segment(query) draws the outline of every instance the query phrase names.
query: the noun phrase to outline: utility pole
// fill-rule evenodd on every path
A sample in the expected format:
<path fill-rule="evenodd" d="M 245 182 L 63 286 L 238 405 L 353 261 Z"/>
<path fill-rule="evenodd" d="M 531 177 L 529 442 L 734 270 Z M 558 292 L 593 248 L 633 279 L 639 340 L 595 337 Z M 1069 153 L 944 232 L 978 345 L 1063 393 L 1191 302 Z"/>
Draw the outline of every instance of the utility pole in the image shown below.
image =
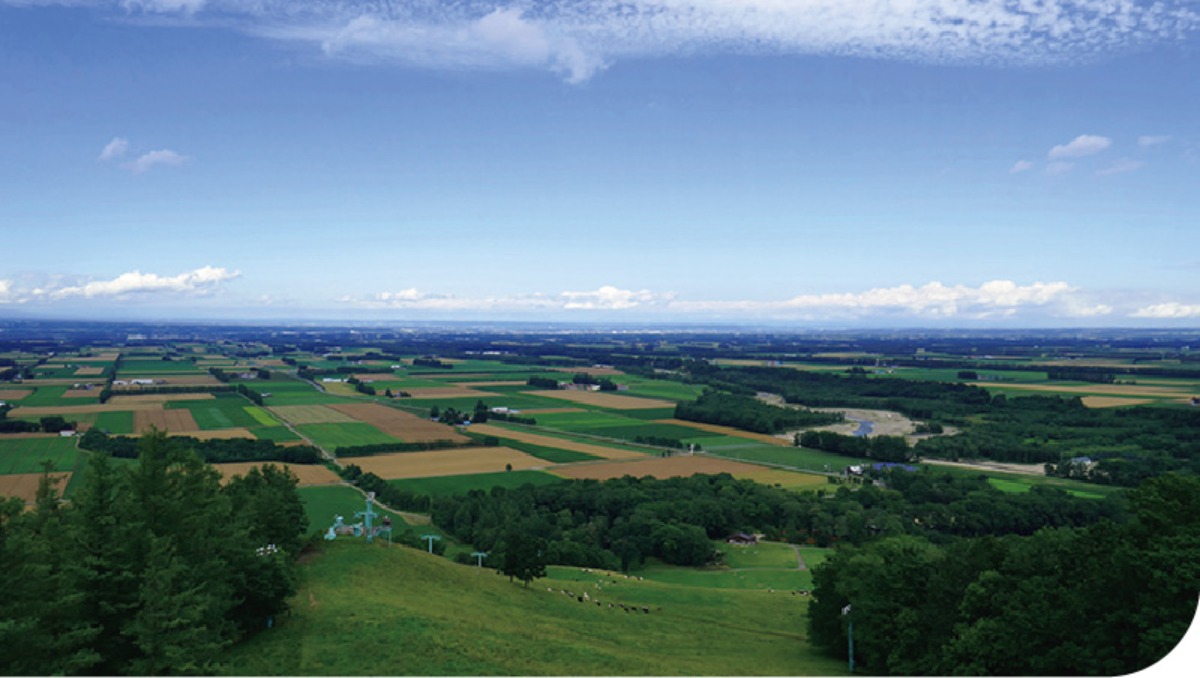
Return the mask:
<path fill-rule="evenodd" d="M 487 557 L 488 553 L 486 552 L 476 551 L 471 553 L 472 556 L 477 557 L 477 563 L 479 567 L 482 567 L 482 562 L 483 558 Z"/>
<path fill-rule="evenodd" d="M 851 611 L 851 605 L 847 605 L 842 610 L 842 615 L 848 617 L 848 635 L 849 657 L 848 661 L 850 673 L 854 673 L 855 662 L 854 655 L 853 621 L 849 615 Z"/>
<path fill-rule="evenodd" d="M 442 539 L 439 535 L 433 534 L 427 534 L 421 536 L 422 539 L 428 541 L 428 552 L 432 555 L 433 541 Z"/>

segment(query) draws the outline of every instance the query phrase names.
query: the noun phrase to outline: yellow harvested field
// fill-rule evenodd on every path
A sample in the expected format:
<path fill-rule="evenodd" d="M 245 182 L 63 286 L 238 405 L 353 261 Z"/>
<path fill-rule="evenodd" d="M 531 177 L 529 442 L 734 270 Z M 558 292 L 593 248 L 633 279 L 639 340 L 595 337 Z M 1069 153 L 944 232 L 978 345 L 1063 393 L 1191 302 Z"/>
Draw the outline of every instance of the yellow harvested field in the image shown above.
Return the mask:
<path fill-rule="evenodd" d="M 582 404 L 618 410 L 649 409 L 675 407 L 675 402 L 646 398 L 633 397 L 622 395 L 615 395 L 609 392 L 564 390 L 539 390 L 535 391 L 523 392 L 527 395 L 565 400 Z"/>
<path fill-rule="evenodd" d="M 485 424 L 477 424 L 470 427 L 472 432 L 488 436 L 492 436 L 556 449 L 580 452 L 611 460 L 640 459 L 645 458 L 649 455 L 633 451 L 577 442 L 554 437 L 523 432 Z"/>
<path fill-rule="evenodd" d="M 0 401 L 16 401 L 28 396 L 33 391 L 29 390 L 20 390 L 11 389 L 7 390 L 0 390 Z"/>
<path fill-rule="evenodd" d="M 353 421 L 361 421 L 405 442 L 430 442 L 440 440 L 449 440 L 457 442 L 465 442 L 469 439 L 456 431 L 450 426 L 432 421 L 397 409 L 374 403 L 355 403 L 351 404 L 337 404 L 328 406 L 347 416 Z"/>
<path fill-rule="evenodd" d="M 266 408 L 271 412 L 285 421 L 294 425 L 325 423 L 352 423 L 356 420 L 347 415 L 323 405 L 287 405 Z"/>
<path fill-rule="evenodd" d="M 243 428 L 228 428 L 230 429 L 204 430 L 172 431 L 169 435 L 175 435 L 191 437 L 203 440 L 244 438 L 253 440 L 257 438 L 247 429 Z"/>
<path fill-rule="evenodd" d="M 522 379 L 523 380 L 513 380 L 505 381 L 501 380 L 491 381 L 483 381 L 457 382 L 457 385 L 463 387 L 477 387 L 500 386 L 522 385 L 526 383 L 526 380 Z"/>
<path fill-rule="evenodd" d="M 24 433 L 10 433 L 0 434 L 0 440 L 26 439 L 45 438 L 56 438 L 61 436 L 57 433 L 26 432 Z M 82 425 L 78 428 L 83 429 Z"/>
<path fill-rule="evenodd" d="M 812 489 L 826 486 L 828 482 L 825 476 L 820 475 L 788 471 L 777 469 L 759 467 L 758 471 L 731 473 L 737 478 L 754 480 L 756 482 L 767 485 L 778 485 L 784 489 L 796 490 L 801 489 Z"/>
<path fill-rule="evenodd" d="M 446 387 L 410 388 L 401 389 L 407 392 L 414 398 L 438 399 L 449 398 L 474 397 L 478 398 L 495 397 L 497 394 L 472 389 L 455 386 L 448 386 Z"/>
<path fill-rule="evenodd" d="M 118 353 L 106 353 L 94 356 L 82 357 L 74 357 L 64 358 L 64 361 L 73 363 L 90 362 L 112 362 L 116 360 L 119 355 Z"/>
<path fill-rule="evenodd" d="M 353 397 L 359 395 L 354 385 L 344 382 L 332 381 L 334 382 L 320 382 L 320 385 L 325 392 L 332 395 L 341 396 L 349 396 Z"/>
<path fill-rule="evenodd" d="M 636 477 L 652 476 L 656 478 L 685 477 L 697 474 L 711 474 L 728 473 L 736 477 L 747 477 L 751 474 L 761 474 L 765 469 L 761 466 L 736 461 L 704 456 L 681 455 L 663 458 L 655 457 L 637 461 L 606 463 L 601 462 L 576 464 L 556 467 L 549 470 L 553 474 L 569 478 L 605 480 L 630 475 Z"/>
<path fill-rule="evenodd" d="M 570 407 L 561 407 L 559 408 L 540 408 L 520 410 L 520 415 L 552 414 L 585 412 L 588 411 L 582 408 Z"/>
<path fill-rule="evenodd" d="M 1141 398 L 1134 398 L 1103 396 L 1086 396 L 1080 399 L 1084 406 L 1091 408 L 1105 408 L 1127 406 L 1140 405 L 1154 402 L 1153 399 Z"/>
<path fill-rule="evenodd" d="M 30 474 L 18 474 L 0 475 L 0 497 L 18 497 L 28 504 L 35 501 L 37 490 L 42 473 L 32 473 Z M 61 479 L 56 486 L 60 492 L 66 487 L 70 479 L 71 473 L 63 473 L 61 474 L 52 474 L 52 478 Z"/>
<path fill-rule="evenodd" d="M 422 373 L 414 377 L 422 379 L 459 379 L 467 377 L 483 379 L 488 378 L 495 378 L 497 375 L 491 372 L 455 372 L 453 369 L 448 371 L 436 373 Z"/>
<path fill-rule="evenodd" d="M 67 389 L 62 395 L 63 398 L 69 398 L 73 399 L 78 398 L 89 398 L 98 399 L 102 388 L 94 388 L 92 389 Z"/>
<path fill-rule="evenodd" d="M 119 407 L 117 409 L 144 409 L 137 406 L 146 405 L 161 404 L 166 402 L 208 400 L 213 400 L 214 396 L 210 393 L 166 393 L 162 394 L 128 395 L 117 395 L 110 398 L 109 403 Z"/>
<path fill-rule="evenodd" d="M 153 428 L 174 433 L 198 431 L 199 427 L 192 416 L 191 411 L 186 409 L 164 410 L 139 410 L 134 412 L 134 429 L 136 433 L 141 434 L 146 432 Z"/>
<path fill-rule="evenodd" d="M 74 376 L 98 376 L 104 373 L 104 367 L 80 367 L 75 371 Z"/>
<path fill-rule="evenodd" d="M 775 436 L 744 431 L 731 427 L 703 423 L 677 419 L 654 420 L 654 423 L 679 425 L 699 430 L 730 436 L 739 437 L 770 444 L 784 446 L 791 446 L 790 442 Z"/>
<path fill-rule="evenodd" d="M 1005 390 L 1021 390 L 1041 392 L 1052 392 L 1068 394 L 1144 397 L 1176 397 L 1187 394 L 1187 387 L 1182 385 L 1178 388 L 1174 388 L 1120 384 L 1093 384 L 1073 386 L 1066 385 L 1058 386 L 1047 384 L 1014 384 L 1008 383 L 998 384 L 986 382 L 972 382 L 972 385 L 983 387 L 992 386 L 1000 386 Z"/>
<path fill-rule="evenodd" d="M 480 447 L 476 448 L 463 448 L 424 452 L 400 453 L 365 457 L 347 458 L 367 472 L 373 473 L 385 479 L 432 477 L 505 471 L 507 464 L 514 470 L 522 470 L 545 467 L 546 462 L 519 451 L 504 447 Z"/>
<path fill-rule="evenodd" d="M 338 484 L 342 482 L 338 476 L 323 465 L 315 464 L 289 464 L 278 462 L 244 462 L 236 463 L 213 464 L 214 468 L 222 474 L 223 482 L 227 482 L 237 475 L 244 476 L 253 468 L 269 463 L 279 467 L 285 467 L 297 476 L 299 487 L 322 485 Z"/>

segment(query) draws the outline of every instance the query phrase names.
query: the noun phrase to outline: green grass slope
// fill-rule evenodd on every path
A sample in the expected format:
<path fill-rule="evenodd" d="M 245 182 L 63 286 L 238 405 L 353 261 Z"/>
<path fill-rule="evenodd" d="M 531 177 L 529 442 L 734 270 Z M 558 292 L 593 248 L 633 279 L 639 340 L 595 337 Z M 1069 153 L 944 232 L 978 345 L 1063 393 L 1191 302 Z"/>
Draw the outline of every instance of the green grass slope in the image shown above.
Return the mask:
<path fill-rule="evenodd" d="M 527 588 L 487 569 L 461 565 L 408 548 L 343 540 L 322 544 L 319 554 L 304 565 L 302 582 L 290 614 L 278 619 L 276 626 L 228 651 L 226 673 L 236 675 L 843 675 L 844 663 L 817 653 L 805 640 L 805 601 L 798 597 L 755 591 L 710 589 L 589 574 L 570 568 L 585 580 L 570 582 L 559 577 L 536 581 Z M 650 614 L 607 607 L 609 603 L 650 607 Z M 582 603 L 558 591 L 569 588 L 594 600 Z"/>

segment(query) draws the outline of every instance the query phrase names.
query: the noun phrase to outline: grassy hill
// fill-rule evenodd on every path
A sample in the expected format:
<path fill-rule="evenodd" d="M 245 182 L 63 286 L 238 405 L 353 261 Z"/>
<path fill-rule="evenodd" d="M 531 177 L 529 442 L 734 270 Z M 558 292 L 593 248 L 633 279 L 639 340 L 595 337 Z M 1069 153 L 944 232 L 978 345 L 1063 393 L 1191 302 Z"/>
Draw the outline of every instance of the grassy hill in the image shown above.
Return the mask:
<path fill-rule="evenodd" d="M 302 582 L 290 615 L 279 618 L 275 627 L 229 651 L 227 671 L 232 675 L 759 675 L 843 674 L 845 664 L 816 653 L 805 640 L 806 600 L 786 593 L 694 587 L 566 568 L 552 568 L 548 577 L 524 587 L 488 569 L 461 565 L 411 549 L 344 539 L 324 544 L 304 565 Z M 560 592 L 588 593 L 591 600 L 582 603 Z M 637 613 L 621 610 L 621 604 L 638 607 Z"/>

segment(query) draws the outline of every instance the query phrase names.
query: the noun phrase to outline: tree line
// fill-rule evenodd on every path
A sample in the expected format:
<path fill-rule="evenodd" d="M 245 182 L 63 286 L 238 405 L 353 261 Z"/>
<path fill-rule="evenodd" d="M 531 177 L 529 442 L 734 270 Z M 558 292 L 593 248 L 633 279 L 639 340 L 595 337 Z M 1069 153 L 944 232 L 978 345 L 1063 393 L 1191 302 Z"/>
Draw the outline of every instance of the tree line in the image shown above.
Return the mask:
<path fill-rule="evenodd" d="M 200 440 L 186 435 L 171 438 L 192 450 L 208 463 L 252 462 L 267 461 L 301 464 L 319 464 L 325 460 L 319 449 L 308 445 L 282 446 L 273 441 L 242 438 Z M 103 453 L 118 458 L 139 458 L 141 442 L 137 437 L 109 435 L 94 428 L 80 436 L 79 445 L 82 449 Z"/>
<path fill-rule="evenodd" d="M 141 439 L 137 463 L 117 468 L 103 454 L 90 458 L 83 484 L 68 503 L 62 502 L 49 475 L 43 477 L 33 510 L 25 511 L 20 499 L 0 500 L 0 566 L 9 578 L 0 599 L 0 673 L 8 675 L 215 673 L 223 648 L 268 626 L 296 588 L 296 560 L 307 524 L 293 474 L 268 464 L 222 486 L 219 473 L 176 440 L 157 432 Z"/>
<path fill-rule="evenodd" d="M 709 389 L 692 402 L 681 402 L 676 405 L 674 416 L 678 419 L 728 426 L 759 433 L 772 434 L 791 429 L 837 423 L 844 419 L 840 413 L 816 412 L 792 408 L 779 407 L 763 402 L 752 396 L 723 393 Z"/>

